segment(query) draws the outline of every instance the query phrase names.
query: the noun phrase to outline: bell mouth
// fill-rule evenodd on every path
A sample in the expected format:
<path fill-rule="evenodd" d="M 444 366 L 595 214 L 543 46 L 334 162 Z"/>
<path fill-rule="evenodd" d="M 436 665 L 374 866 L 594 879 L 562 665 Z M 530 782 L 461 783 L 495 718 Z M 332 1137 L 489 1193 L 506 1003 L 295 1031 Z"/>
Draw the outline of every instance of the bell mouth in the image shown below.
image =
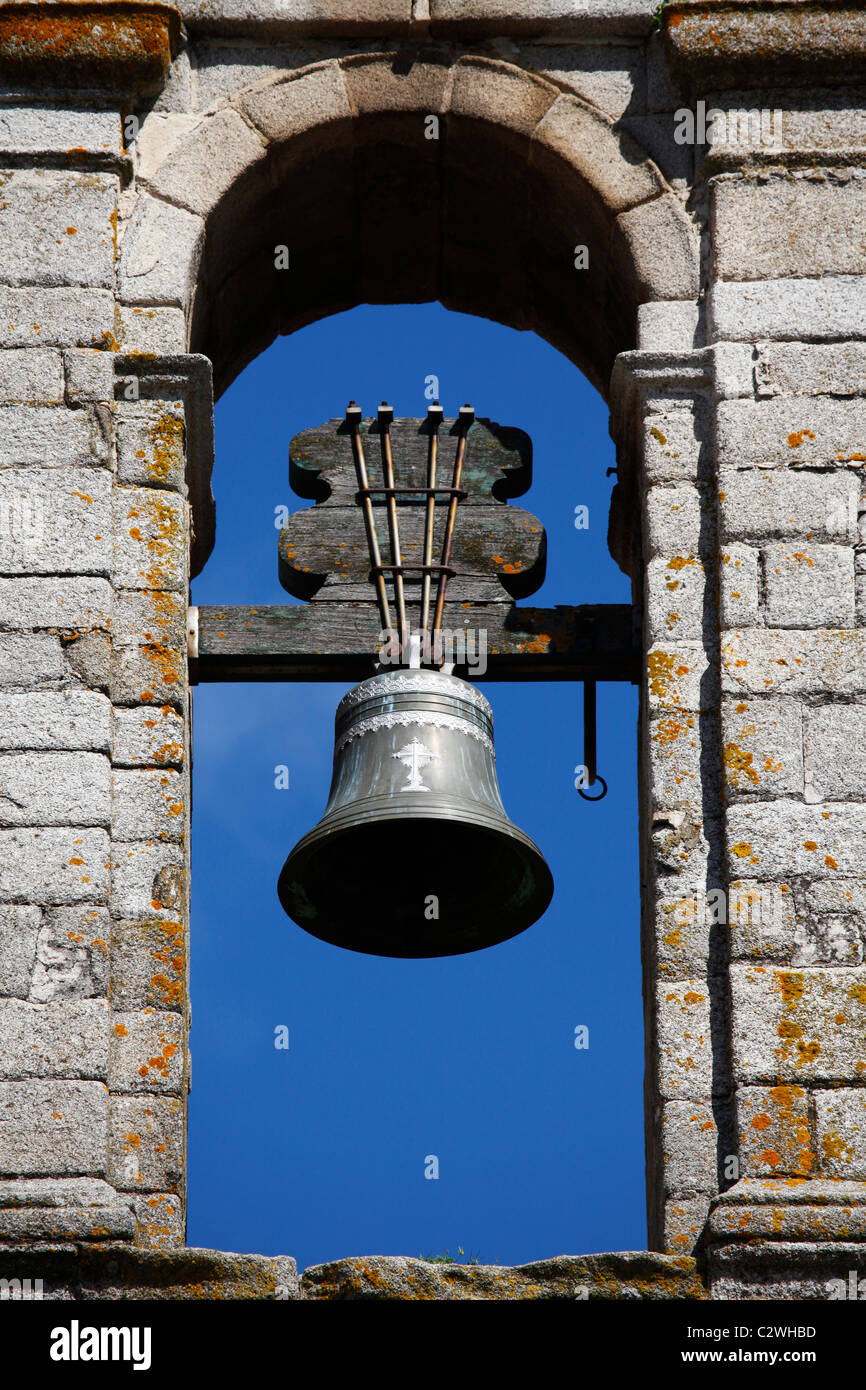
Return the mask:
<path fill-rule="evenodd" d="M 449 818 L 381 809 L 373 820 L 328 828 L 320 824 L 297 844 L 285 862 L 278 884 L 279 899 L 288 916 L 311 935 L 342 948 L 373 955 L 401 958 L 429 958 L 469 953 L 495 945 L 522 933 L 543 914 L 553 895 L 553 878 L 535 843 L 515 827 L 487 824 L 457 815 Z"/>

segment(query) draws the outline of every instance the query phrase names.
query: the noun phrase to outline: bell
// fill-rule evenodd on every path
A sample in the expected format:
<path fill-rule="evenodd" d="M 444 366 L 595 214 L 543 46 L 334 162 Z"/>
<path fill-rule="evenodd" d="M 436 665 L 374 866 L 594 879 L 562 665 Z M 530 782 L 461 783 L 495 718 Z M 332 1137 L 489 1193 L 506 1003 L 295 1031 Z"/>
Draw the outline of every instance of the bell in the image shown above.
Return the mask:
<path fill-rule="evenodd" d="M 409 958 L 455 955 L 486 948 L 521 933 L 540 917 L 552 899 L 553 877 L 537 846 L 506 816 L 496 777 L 491 705 L 471 683 L 437 670 L 403 668 L 369 678 L 348 692 L 336 710 L 334 768 L 329 800 L 321 821 L 290 851 L 277 886 L 282 907 L 295 922 L 316 937 L 345 948 L 374 955 Z"/>

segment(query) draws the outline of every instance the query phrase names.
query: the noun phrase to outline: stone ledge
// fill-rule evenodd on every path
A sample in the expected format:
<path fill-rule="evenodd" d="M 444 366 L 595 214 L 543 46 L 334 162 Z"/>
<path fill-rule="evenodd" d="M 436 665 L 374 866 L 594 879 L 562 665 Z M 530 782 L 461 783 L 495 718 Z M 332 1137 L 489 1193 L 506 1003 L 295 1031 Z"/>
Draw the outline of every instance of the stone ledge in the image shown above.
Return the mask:
<path fill-rule="evenodd" d="M 818 1301 L 863 1296 L 856 1291 L 859 1281 L 866 1292 L 866 1243 L 854 1242 L 823 1243 L 811 1242 L 759 1241 L 729 1244 L 710 1250 L 708 1264 L 713 1299 L 737 1301 L 776 1301 L 781 1300 Z M 855 1293 L 849 1292 L 853 1282 Z"/>
<path fill-rule="evenodd" d="M 790 1251 L 801 1242 L 805 1250 L 825 1241 L 847 1246 L 866 1241 L 866 1181 L 793 1179 L 743 1179 L 717 1198 L 713 1205 L 707 1227 L 706 1238 L 711 1251 L 711 1264 L 721 1247 L 734 1245 L 738 1250 L 746 1240 L 751 1245 L 782 1247 L 788 1252 L 783 1258 L 790 1260 Z M 752 1263 L 746 1263 L 745 1273 L 751 1278 Z"/>
<path fill-rule="evenodd" d="M 762 1204 L 776 1206 L 798 1204 L 814 1206 L 828 1205 L 853 1206 L 866 1205 L 866 1182 L 842 1179 L 770 1178 L 743 1178 L 717 1197 L 715 1203 L 715 1208 L 745 1204 Z"/>
<path fill-rule="evenodd" d="M 760 1239 L 779 1243 L 827 1241 L 840 1242 L 866 1242 L 866 1210 L 863 1206 L 847 1207 L 840 1206 L 776 1205 L 758 1204 L 753 1207 L 745 1205 L 716 1208 L 710 1219 L 709 1239 L 714 1246 Z"/>
<path fill-rule="evenodd" d="M 284 0 L 276 14 L 273 0 L 180 0 L 179 8 L 190 31 L 215 35 L 246 36 L 276 40 L 299 35 L 358 35 L 376 33 L 432 34 L 437 37 L 454 37 L 520 34 L 616 38 L 648 34 L 652 24 L 651 7 L 646 0 Z"/>
<path fill-rule="evenodd" d="M 0 3 L 0 79 L 10 87 L 21 88 L 111 91 L 139 99 L 159 92 L 181 32 L 178 10 L 157 0 L 102 0 L 57 0 L 23 3 Z"/>
<path fill-rule="evenodd" d="M 661 12 L 665 43 L 674 75 L 699 95 L 731 89 L 850 84 L 866 56 L 866 13 L 861 0 L 747 0 L 740 4 L 727 0 L 674 0 Z"/>
<path fill-rule="evenodd" d="M 652 7 L 643 0 L 428 0 L 431 32 L 434 36 L 463 37 L 514 33 L 609 38 L 646 35 L 652 28 Z"/>
<path fill-rule="evenodd" d="M 566 1300 L 700 1300 L 709 1297 L 699 1278 L 695 1259 L 647 1252 L 623 1252 L 582 1256 L 561 1256 L 516 1267 L 440 1264 L 399 1256 L 356 1257 L 308 1268 L 300 1280 L 302 1299 L 403 1301 Z"/>
<path fill-rule="evenodd" d="M 295 1299 L 299 1297 L 296 1263 L 292 1258 L 236 1254 L 193 1248 L 165 1252 L 95 1246 L 81 1251 L 69 1246 L 41 1247 L 31 1246 L 18 1249 L 0 1248 L 0 1279 L 43 1279 L 43 1298 L 84 1301 L 144 1299 L 155 1300 L 234 1300 Z"/>
<path fill-rule="evenodd" d="M 791 1237 L 780 1229 L 776 1239 L 756 1238 L 752 1231 L 710 1246 L 702 1262 L 710 1287 L 704 1286 L 696 1259 L 649 1252 L 620 1252 L 579 1256 L 562 1256 L 514 1267 L 441 1264 L 399 1256 L 355 1257 L 308 1268 L 299 1280 L 294 1259 L 229 1253 L 196 1248 L 161 1251 L 95 1244 L 83 1249 L 72 1244 L 0 1246 L 0 1279 L 10 1281 L 8 1298 L 31 1296 L 15 1291 L 14 1281 L 43 1280 L 43 1299 L 74 1301 L 166 1300 L 187 1301 L 233 1300 L 500 1301 L 595 1301 L 819 1300 L 866 1296 L 866 1242 L 853 1233 L 833 1239 Z M 744 1180 L 736 1189 L 751 1194 L 771 1222 L 779 1195 L 766 1182 Z M 716 1202 L 716 1212 L 733 1213 L 744 1208 L 732 1200 L 733 1188 Z M 829 1183 L 804 1183 L 805 1188 L 829 1187 Z M 858 1194 L 860 1214 L 865 1205 Z M 799 1212 L 811 1210 L 801 1202 Z"/>
<path fill-rule="evenodd" d="M 412 0 L 284 0 L 277 8 L 271 0 L 181 0 L 180 7 L 184 22 L 192 32 L 224 36 L 253 37 L 272 40 L 295 37 L 300 34 L 320 36 L 341 35 L 355 36 L 385 32 L 408 32 L 412 24 Z"/>
<path fill-rule="evenodd" d="M 43 1279 L 43 1298 L 79 1301 L 142 1299 L 175 1300 L 376 1300 L 380 1301 L 613 1300 L 705 1300 L 709 1296 L 700 1279 L 694 1259 L 647 1252 L 622 1252 L 582 1256 L 561 1256 L 516 1267 L 437 1264 L 400 1256 L 356 1257 L 309 1268 L 299 1281 L 293 1258 L 235 1254 L 195 1248 L 163 1252 L 95 1245 L 79 1250 L 71 1244 L 11 1247 L 0 1244 L 0 1279 Z"/>
<path fill-rule="evenodd" d="M 36 1244 L 55 1244 L 59 1242 L 93 1241 L 102 1245 L 109 1241 L 128 1242 L 136 1237 L 136 1220 L 131 1201 L 127 1203 L 118 1201 L 106 1206 L 58 1207 L 53 1205 L 35 1209 L 22 1207 L 0 1211 L 0 1244 L 13 1246 L 20 1244 L 30 1247 Z"/>

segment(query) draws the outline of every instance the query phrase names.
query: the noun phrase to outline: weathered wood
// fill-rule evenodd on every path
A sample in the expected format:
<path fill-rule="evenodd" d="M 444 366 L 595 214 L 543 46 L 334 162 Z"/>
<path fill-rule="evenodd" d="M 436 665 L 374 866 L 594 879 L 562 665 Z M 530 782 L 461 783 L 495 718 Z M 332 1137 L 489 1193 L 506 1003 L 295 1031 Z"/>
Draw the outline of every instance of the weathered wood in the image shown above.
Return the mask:
<path fill-rule="evenodd" d="M 531 483 L 531 442 L 525 432 L 484 421 L 475 421 L 468 431 L 461 488 L 467 493 L 459 505 L 451 558 L 454 574 L 448 585 L 450 602 L 529 597 L 544 581 L 547 542 L 541 521 L 527 512 L 506 505 L 506 498 L 522 494 Z M 337 599 L 364 600 L 372 596 L 370 560 L 363 516 L 356 502 L 357 481 L 348 426 L 340 419 L 295 435 L 290 446 L 290 482 L 297 493 L 316 500 L 316 506 L 292 514 L 279 537 L 279 578 L 293 596 L 317 602 Z M 390 429 L 396 487 L 420 489 L 397 497 L 402 558 L 408 564 L 422 564 L 427 454 L 430 425 L 426 419 L 396 419 Z M 377 420 L 365 420 L 360 431 L 372 486 L 383 484 L 382 434 Z M 445 419 L 439 431 L 439 481 L 448 487 L 457 440 L 456 421 Z M 375 527 L 383 562 L 393 561 L 388 533 L 385 494 L 373 494 Z M 433 553 L 436 560 L 441 552 L 448 502 L 447 492 L 437 494 Z M 421 573 L 409 570 L 406 575 L 406 592 L 411 601 L 420 599 Z M 389 598 L 393 593 L 393 576 L 387 575 Z"/>
<path fill-rule="evenodd" d="M 499 503 L 524 494 L 532 483 L 532 447 L 530 437 L 520 429 L 499 425 L 487 419 L 476 419 L 468 433 L 463 485 L 467 493 L 465 505 Z M 336 417 L 325 424 L 299 432 L 292 439 L 289 446 L 290 484 L 299 496 L 320 502 L 331 499 L 338 505 L 347 505 L 353 500 L 356 488 L 349 429 L 344 419 Z M 424 487 L 429 427 L 427 418 L 395 418 L 390 430 L 397 485 Z M 363 420 L 360 429 L 370 469 L 381 483 L 380 428 L 375 417 Z M 448 475 L 458 436 L 457 417 L 445 417 L 439 427 L 440 473 Z"/>
<path fill-rule="evenodd" d="M 190 663 L 192 681 L 359 681 L 372 673 L 374 652 L 380 644 L 380 620 L 375 603 L 322 603 L 292 606 L 228 607 L 202 606 L 198 611 L 198 658 Z M 486 633 L 487 669 L 478 680 L 561 680 L 638 681 L 637 649 L 633 638 L 633 611 L 630 605 L 561 606 L 552 609 L 515 607 L 506 603 L 446 604 L 443 629 Z"/>
<path fill-rule="evenodd" d="M 637 680 L 637 664 L 630 605 L 591 605 L 550 609 L 516 607 L 512 600 L 532 594 L 544 579 L 547 543 L 541 521 L 505 501 L 526 491 L 531 481 L 531 442 L 524 432 L 477 419 L 468 430 L 461 486 L 467 494 L 459 505 L 451 561 L 456 574 L 450 579 L 442 625 L 447 641 L 469 633 L 472 647 L 443 656 L 479 680 Z M 364 519 L 355 497 L 359 487 L 347 421 L 336 419 L 295 436 L 290 445 L 290 480 L 296 492 L 317 504 L 291 516 L 279 539 L 280 580 L 290 593 L 309 602 L 299 606 L 203 607 L 198 610 L 198 654 L 190 660 L 193 681 L 358 681 L 369 675 L 386 640 L 374 596 Z M 390 429 L 396 487 L 419 490 L 398 496 L 400 539 L 404 564 L 422 562 L 429 424 L 427 419 L 395 420 Z M 371 485 L 383 483 L 383 440 L 378 420 L 367 419 L 360 427 Z M 457 420 L 444 420 L 440 428 L 439 481 L 449 480 L 458 437 Z M 391 560 L 385 493 L 373 496 L 375 527 L 383 560 Z M 407 610 L 412 631 L 420 630 L 421 574 L 409 571 L 406 577 Z M 440 554 L 449 498 L 447 487 L 436 499 L 433 553 Z"/>
<path fill-rule="evenodd" d="M 501 600 L 504 592 L 514 598 L 524 598 L 536 591 L 545 576 L 546 548 L 543 528 L 536 518 L 521 509 L 496 506 L 458 510 L 452 562 L 458 573 L 449 581 L 448 596 L 453 601 Z M 363 600 L 373 597 L 369 554 L 362 515 L 357 507 L 334 507 L 321 505 L 294 514 L 279 538 L 280 581 L 294 596 L 319 600 Z M 418 505 L 400 506 L 399 529 L 403 560 L 410 565 L 423 563 L 424 506 L 420 497 Z M 390 562 L 391 554 L 384 509 L 376 507 L 373 512 L 382 560 Z M 437 505 L 434 524 L 434 560 L 440 558 L 446 511 Z M 408 571 L 406 578 L 407 597 L 419 600 L 422 575 Z"/>

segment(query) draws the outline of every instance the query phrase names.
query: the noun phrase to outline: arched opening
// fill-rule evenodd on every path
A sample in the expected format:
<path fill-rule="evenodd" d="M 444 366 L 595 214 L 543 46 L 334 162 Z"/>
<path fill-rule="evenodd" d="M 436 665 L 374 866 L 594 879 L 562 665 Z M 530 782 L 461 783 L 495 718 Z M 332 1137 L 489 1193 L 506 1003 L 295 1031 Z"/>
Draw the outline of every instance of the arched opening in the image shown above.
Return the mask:
<path fill-rule="evenodd" d="M 151 290 L 188 311 L 186 346 L 211 358 L 217 395 L 275 338 L 357 304 L 431 300 L 520 329 L 532 329 L 576 365 L 604 395 L 615 357 L 635 345 L 637 308 L 648 300 L 695 300 L 699 287 L 693 226 L 654 164 L 605 115 L 555 83 L 493 58 L 462 55 L 446 48 L 403 50 L 325 62 L 243 90 L 219 110 L 168 126 L 142 181 L 147 191 L 124 243 L 124 257 L 138 278 L 136 303 L 148 304 Z M 620 474 L 613 543 L 620 566 L 637 578 L 635 455 Z M 194 516 L 193 573 L 201 568 L 213 544 L 213 509 L 202 499 Z M 658 1122 L 649 1120 L 649 1153 L 657 1158 Z M 582 428 L 577 397 L 569 401 L 576 433 Z"/>
<path fill-rule="evenodd" d="M 291 1251 L 303 1265 L 357 1253 L 452 1254 L 511 1264 L 559 1252 L 645 1247 L 641 1005 L 635 773 L 637 692 L 623 683 L 600 686 L 600 753 L 612 791 L 597 808 L 580 801 L 573 772 L 581 757 L 579 685 L 485 683 L 495 713 L 497 762 L 506 808 L 541 844 L 557 879 L 554 903 L 534 929 L 489 951 L 439 960 L 397 961 L 348 953 L 309 938 L 285 917 L 276 899 L 276 878 L 288 848 L 320 817 L 330 775 L 334 710 L 346 684 L 203 685 L 196 691 L 192 906 L 193 1089 L 190 1096 L 190 1244 L 266 1252 Z M 288 435 L 327 417 L 349 393 L 372 402 L 385 386 L 400 415 L 425 413 L 424 378 L 438 370 L 443 397 L 467 394 L 503 423 L 520 422 L 534 437 L 534 483 L 522 502 L 546 523 L 550 559 L 540 602 L 627 602 L 629 585 L 606 551 L 606 525 L 613 456 L 604 403 L 563 357 L 539 339 L 432 306 L 355 309 L 276 343 L 241 374 L 216 408 L 218 545 L 193 590 L 193 602 L 288 602 L 277 581 L 275 507 L 306 505 L 287 489 Z M 576 505 L 588 507 L 588 530 L 574 527 Z M 435 1156 L 439 1178 L 424 1176 Z"/>
<path fill-rule="evenodd" d="M 406 50 L 327 63 L 245 90 L 211 135 L 199 134 L 200 152 L 178 153 L 153 180 L 154 190 L 197 210 L 200 199 L 188 182 L 193 161 L 207 160 L 214 191 L 192 325 L 192 347 L 212 357 L 217 394 L 275 336 L 359 302 L 392 303 L 440 299 L 445 306 L 537 332 L 568 356 L 604 394 L 616 354 L 634 345 L 635 307 L 649 298 L 687 298 L 697 292 L 689 224 L 658 170 L 631 139 L 585 101 L 506 63 L 447 52 Z M 242 166 L 220 198 L 219 136 Z M 289 272 L 275 274 L 273 249 L 281 244 L 289 250 Z M 575 246 L 585 246 L 587 255 L 576 267 Z"/>
<path fill-rule="evenodd" d="M 140 180 L 144 190 L 124 240 L 121 279 L 130 304 L 181 304 L 186 314 L 185 346 L 211 360 L 216 397 L 275 337 L 360 303 L 442 302 L 446 307 L 536 332 L 574 362 L 606 399 L 616 355 L 635 347 L 637 309 L 649 301 L 694 301 L 698 293 L 698 248 L 694 227 L 656 165 L 606 114 L 552 81 L 497 59 L 463 54 L 444 45 L 429 50 L 414 47 L 323 62 L 240 90 L 229 103 L 202 117 L 169 119 L 154 132 Z M 204 489 L 194 517 L 193 574 L 202 566 L 213 543 L 213 510 Z M 617 556 L 629 571 L 627 540 Z"/>

